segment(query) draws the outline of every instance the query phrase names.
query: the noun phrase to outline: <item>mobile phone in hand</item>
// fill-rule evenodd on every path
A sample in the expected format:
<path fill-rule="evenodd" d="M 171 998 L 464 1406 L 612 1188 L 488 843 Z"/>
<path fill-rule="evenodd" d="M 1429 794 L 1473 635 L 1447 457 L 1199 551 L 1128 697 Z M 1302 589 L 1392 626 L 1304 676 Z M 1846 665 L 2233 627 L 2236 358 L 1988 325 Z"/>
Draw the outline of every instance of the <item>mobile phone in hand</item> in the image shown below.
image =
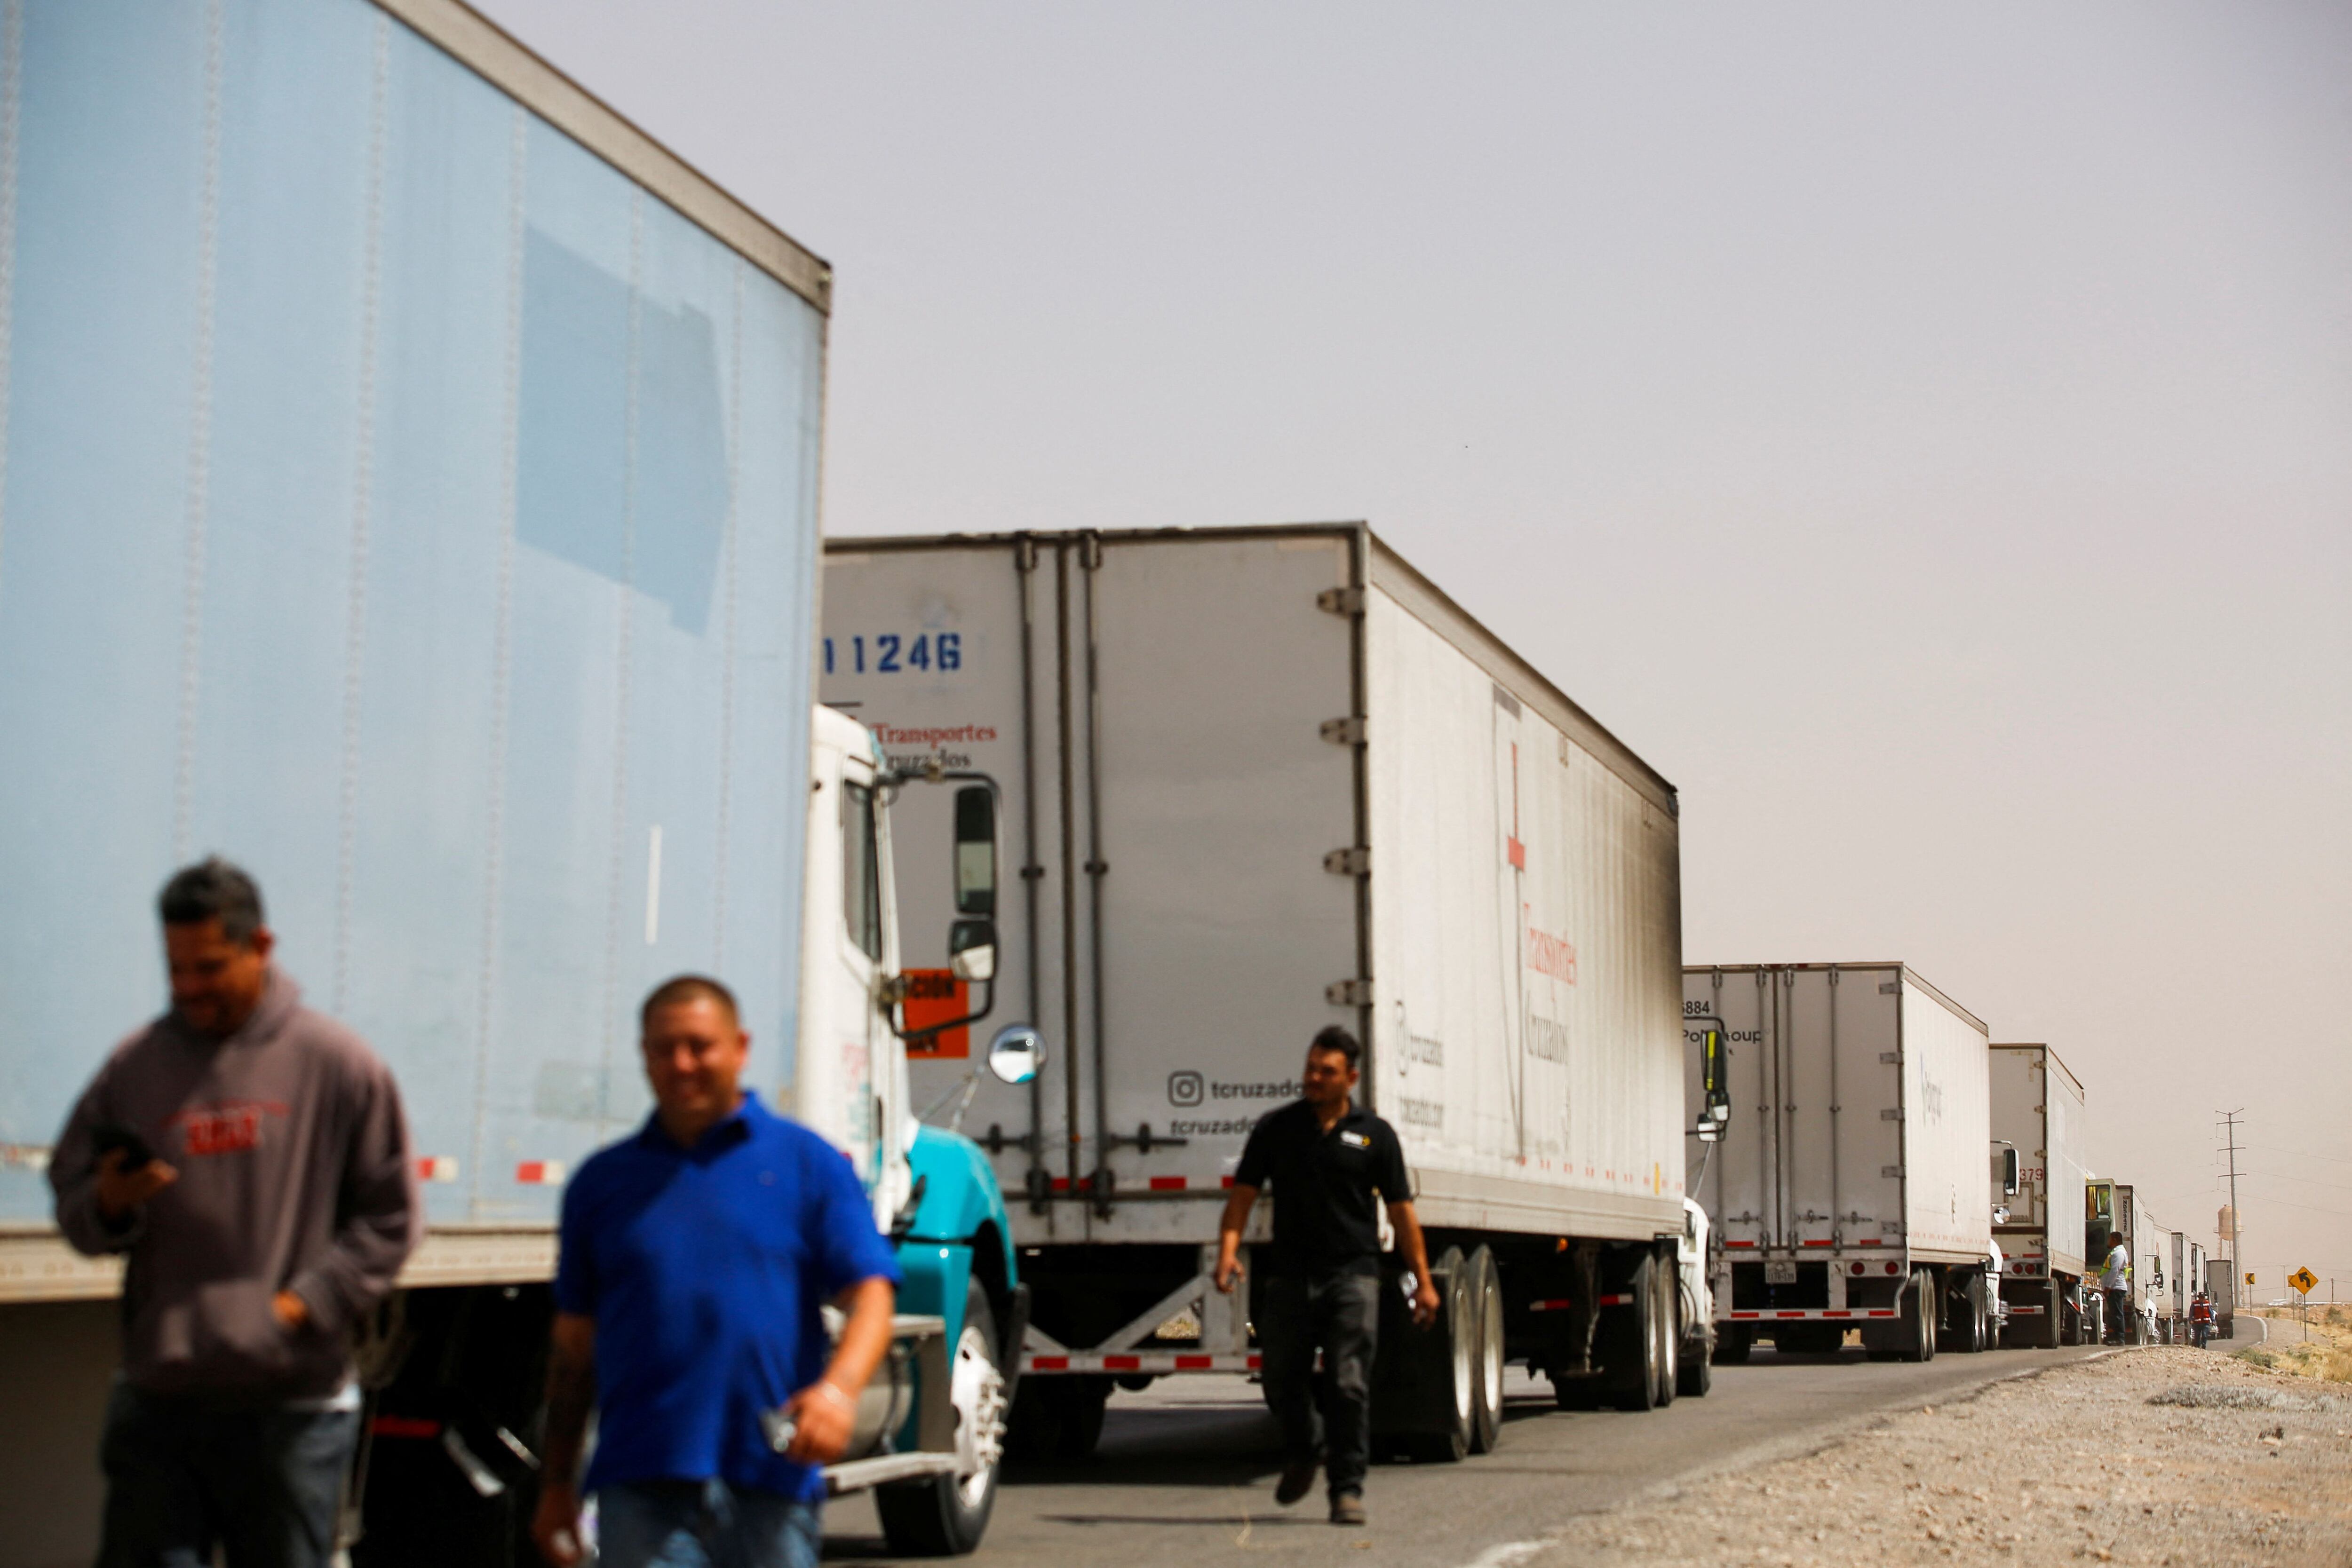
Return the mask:
<path fill-rule="evenodd" d="M 125 1155 L 120 1168 L 125 1174 L 141 1169 L 153 1161 L 154 1153 L 137 1132 L 125 1125 L 109 1123 L 98 1125 L 93 1131 L 94 1164 L 102 1163 L 108 1155 L 119 1149 Z"/>

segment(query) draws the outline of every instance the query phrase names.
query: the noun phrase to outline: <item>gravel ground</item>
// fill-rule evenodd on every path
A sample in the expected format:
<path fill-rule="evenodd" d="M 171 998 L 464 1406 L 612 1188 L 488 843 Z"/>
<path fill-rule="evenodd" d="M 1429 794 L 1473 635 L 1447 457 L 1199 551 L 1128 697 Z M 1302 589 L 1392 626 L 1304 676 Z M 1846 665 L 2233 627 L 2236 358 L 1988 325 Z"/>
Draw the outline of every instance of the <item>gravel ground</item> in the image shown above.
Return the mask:
<path fill-rule="evenodd" d="M 1808 1565 L 2088 1561 L 2221 1568 L 2259 1564 L 2315 1568 L 2352 1566 L 2352 1389 L 2268 1372 L 2235 1357 L 2179 1347 L 2151 1346 L 1994 1385 L 1955 1405 L 1908 1409 L 1847 1430 L 1809 1453 L 1724 1471 L 1567 1526 L 1537 1549 L 1511 1554 L 1511 1568 L 1670 1564 Z"/>

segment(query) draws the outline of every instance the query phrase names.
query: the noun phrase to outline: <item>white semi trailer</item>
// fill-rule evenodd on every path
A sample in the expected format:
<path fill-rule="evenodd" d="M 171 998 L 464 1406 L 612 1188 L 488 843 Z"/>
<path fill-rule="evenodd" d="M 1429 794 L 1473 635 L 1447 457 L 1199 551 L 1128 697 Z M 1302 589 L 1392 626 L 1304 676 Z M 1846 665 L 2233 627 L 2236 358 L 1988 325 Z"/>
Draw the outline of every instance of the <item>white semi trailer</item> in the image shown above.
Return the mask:
<path fill-rule="evenodd" d="M 1697 1189 L 1720 1243 L 1713 1277 L 1720 1358 L 1738 1362 L 1760 1337 L 1782 1351 L 1834 1351 L 1850 1327 L 1874 1355 L 1926 1361 L 1938 1349 L 1985 1350 L 1993 1337 L 1991 1202 L 1986 1175 L 1990 1142 L 1986 1026 L 1901 963 L 1711 966 L 1685 970 L 1685 1026 L 1693 1044 L 1686 1092 L 1695 1114 L 1721 1125 Z"/>
<path fill-rule="evenodd" d="M 1383 1448 L 1451 1458 L 1496 1441 L 1506 1358 L 1549 1373 L 1563 1399 L 1647 1407 L 1705 1385 L 1707 1321 L 1697 1216 L 1683 1201 L 1676 795 L 1661 776 L 1360 524 L 827 542 L 821 694 L 875 727 L 898 768 L 972 766 L 1003 779 L 1023 891 L 1006 905 L 999 974 L 1005 1007 L 1045 1033 L 1051 1066 L 1023 1091 L 982 1082 L 966 1120 L 1009 1189 L 1034 1312 L 1013 1440 L 1076 1452 L 1092 1447 L 1113 1380 L 1255 1367 L 1246 1302 L 1209 1287 L 1217 1222 L 1245 1136 L 1257 1117 L 1293 1097 L 1307 1041 L 1325 1025 L 1347 1025 L 1369 1046 L 1361 1094 L 1402 1135 L 1446 1310 L 1436 1332 L 1414 1333 L 1388 1291 L 1373 1416 Z M 901 810 L 901 905 L 921 911 L 944 867 L 945 815 L 911 798 Z M 915 1063 L 918 1099 L 958 1082 L 970 1041 L 957 1035 Z M 961 1005 L 944 975 L 930 1006 Z"/>
<path fill-rule="evenodd" d="M 2006 1257 L 2000 1288 L 2011 1316 L 2002 1336 L 2009 1344 L 2048 1347 L 2084 1343 L 2084 1277 L 2086 1257 L 2083 1205 L 2076 1196 L 2083 1190 L 2087 1150 L 2084 1089 L 2079 1081 L 2046 1044 L 1994 1044 L 1990 1051 L 1990 1126 L 1997 1149 L 2016 1154 L 2016 1191 L 2007 1197 L 2008 1215 L 1994 1229 Z"/>

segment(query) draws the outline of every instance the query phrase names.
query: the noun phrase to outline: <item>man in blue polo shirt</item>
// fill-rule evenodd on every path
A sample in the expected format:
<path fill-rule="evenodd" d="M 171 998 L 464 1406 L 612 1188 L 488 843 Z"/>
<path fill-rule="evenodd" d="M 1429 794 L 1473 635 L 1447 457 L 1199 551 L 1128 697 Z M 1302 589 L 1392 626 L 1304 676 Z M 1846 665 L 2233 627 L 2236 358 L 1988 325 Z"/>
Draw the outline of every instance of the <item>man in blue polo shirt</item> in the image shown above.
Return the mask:
<path fill-rule="evenodd" d="M 847 1447 L 857 1397 L 888 1345 L 898 1271 L 849 1160 L 818 1135 L 770 1112 L 738 1083 L 750 1046 L 730 993 L 716 980 L 686 975 L 656 988 L 641 1009 L 641 1050 L 657 1108 L 636 1135 L 593 1155 L 571 1183 L 562 1203 L 542 1486 L 533 1531 L 543 1553 L 561 1568 L 580 1558 L 578 1463 L 589 1409 L 599 1410 L 598 1445 L 584 1484 L 599 1500 L 599 1556 L 607 1568 L 814 1568 L 823 1465 Z M 761 1416 L 783 1406 L 795 1433 L 782 1455 L 769 1446 Z M 837 1345 L 829 1345 L 819 1308 L 829 1301 L 848 1313 Z"/>

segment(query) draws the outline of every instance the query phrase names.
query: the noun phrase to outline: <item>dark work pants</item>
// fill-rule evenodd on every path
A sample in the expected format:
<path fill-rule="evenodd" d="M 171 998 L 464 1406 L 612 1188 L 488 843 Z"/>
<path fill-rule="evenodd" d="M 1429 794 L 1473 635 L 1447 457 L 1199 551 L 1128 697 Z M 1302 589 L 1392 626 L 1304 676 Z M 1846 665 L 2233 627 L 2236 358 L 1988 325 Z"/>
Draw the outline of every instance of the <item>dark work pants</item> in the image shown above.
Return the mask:
<path fill-rule="evenodd" d="M 332 1555 L 341 1489 L 358 1436 L 359 1411 L 226 1410 L 146 1394 L 118 1382 L 110 1401 L 100 1458 L 107 1486 L 100 1568 L 209 1568 L 217 1545 L 228 1568 L 324 1568 Z"/>
<path fill-rule="evenodd" d="M 2104 1291 L 2105 1301 L 2105 1328 L 2108 1343 L 2126 1344 L 2137 1343 L 2137 1314 L 2133 1310 L 2129 1290 L 2110 1290 Z"/>
<path fill-rule="evenodd" d="M 1267 1405 L 1282 1425 L 1287 1458 L 1294 1463 L 1322 1452 L 1329 1495 L 1360 1494 L 1368 1464 L 1370 1443 L 1370 1379 L 1378 1328 L 1380 1280 L 1370 1275 L 1336 1275 L 1320 1277 L 1270 1276 L 1265 1281 L 1258 1308 L 1263 1389 Z M 1315 1369 L 1318 1345 L 1326 1364 L 1319 1376 Z"/>

